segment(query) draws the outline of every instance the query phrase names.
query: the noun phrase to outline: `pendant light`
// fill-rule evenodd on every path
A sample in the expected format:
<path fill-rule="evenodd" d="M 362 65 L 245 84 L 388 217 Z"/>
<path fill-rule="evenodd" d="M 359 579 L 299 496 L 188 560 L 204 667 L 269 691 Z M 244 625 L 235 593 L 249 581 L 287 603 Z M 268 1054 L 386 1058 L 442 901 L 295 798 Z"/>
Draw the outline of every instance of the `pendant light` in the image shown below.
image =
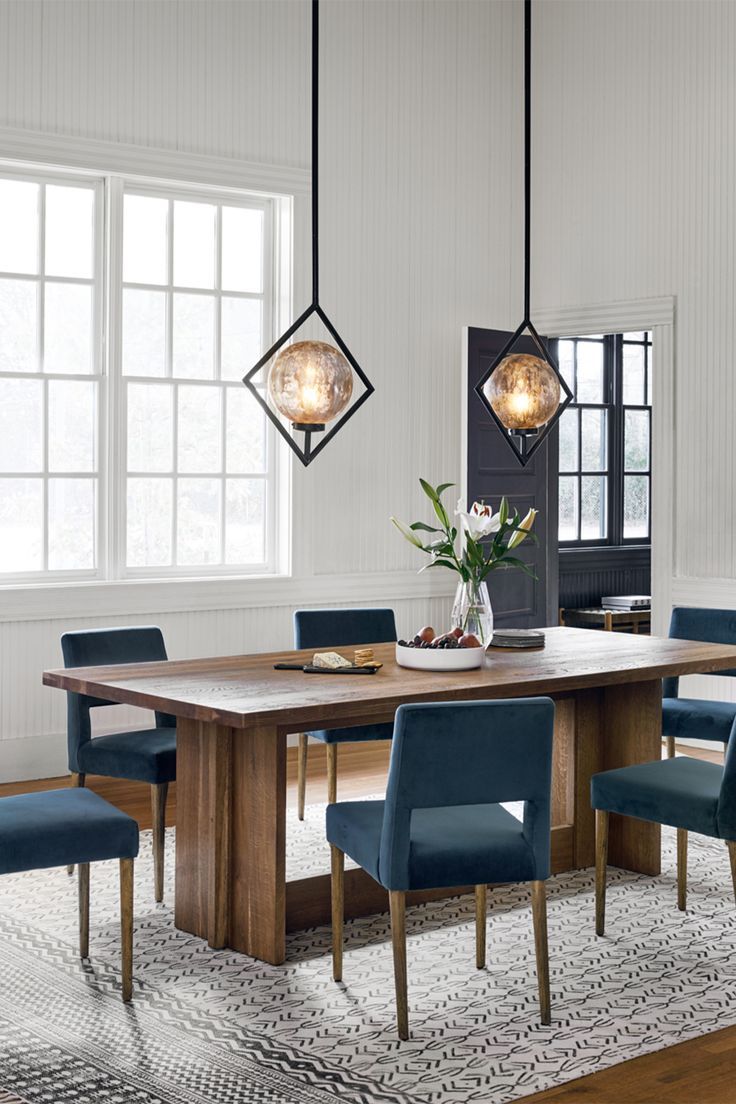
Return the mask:
<path fill-rule="evenodd" d="M 516 457 L 523 466 L 529 461 L 573 397 L 553 358 L 530 320 L 531 196 L 531 0 L 524 0 L 525 27 L 524 64 L 525 115 L 524 122 L 525 176 L 524 314 L 522 322 L 474 389 L 484 406 L 502 431 Z M 534 354 L 518 349 L 519 341 L 528 334 L 535 348 Z"/>
<path fill-rule="evenodd" d="M 318 165 L 319 81 L 319 0 L 312 0 L 312 116 L 311 129 L 312 163 L 311 211 L 312 215 L 312 300 L 309 306 L 278 339 L 242 380 L 284 439 L 306 467 L 313 460 L 345 423 L 370 396 L 374 388 L 319 303 L 319 253 L 318 230 L 319 214 Z M 310 339 L 289 343 L 300 328 L 314 314 L 322 323 L 336 344 Z M 267 398 L 255 378 L 268 363 Z M 362 382 L 363 390 L 351 404 L 356 376 Z M 303 437 L 303 445 L 289 430 L 281 418 L 287 419 L 293 431 Z M 320 434 L 319 444 L 313 445 L 313 434 Z"/>

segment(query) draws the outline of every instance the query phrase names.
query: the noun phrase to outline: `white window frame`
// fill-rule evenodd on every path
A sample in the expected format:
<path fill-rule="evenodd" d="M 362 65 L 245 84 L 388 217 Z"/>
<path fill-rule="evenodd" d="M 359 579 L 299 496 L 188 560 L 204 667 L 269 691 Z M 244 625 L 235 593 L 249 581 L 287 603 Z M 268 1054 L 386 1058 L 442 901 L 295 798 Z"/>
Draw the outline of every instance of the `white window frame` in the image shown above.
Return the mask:
<path fill-rule="evenodd" d="M 264 210 L 263 345 L 268 348 L 291 312 L 292 196 L 211 184 L 138 176 L 123 172 L 97 172 L 0 161 L 0 177 L 50 184 L 94 186 L 95 190 L 94 327 L 94 372 L 73 377 L 57 373 L 0 373 L 0 377 L 47 380 L 74 379 L 96 382 L 98 398 L 96 535 L 97 566 L 93 569 L 0 574 L 0 589 L 79 583 L 163 582 L 169 580 L 269 577 L 287 575 L 290 565 L 289 539 L 291 463 L 271 426 L 267 423 L 266 518 L 266 562 L 252 565 L 207 565 L 130 568 L 126 567 L 126 459 L 127 415 L 122 364 L 122 298 L 123 196 L 126 186 L 132 192 L 174 199 L 198 199 L 235 206 L 257 207 Z M 223 388 L 243 386 L 236 381 L 181 379 L 183 385 L 220 384 Z M 21 278 L 43 283 L 43 267 L 38 275 L 20 274 Z M 44 261 L 43 222 L 40 229 L 39 254 Z M 145 382 L 174 381 L 167 377 L 145 377 Z M 59 282 L 86 283 L 91 281 L 61 277 Z M 44 518 L 44 564 L 46 560 L 47 526 Z M 156 285 L 156 290 L 171 290 L 170 285 Z M 142 381 L 144 377 L 127 376 L 125 380 Z M 45 490 L 50 474 L 43 470 Z M 222 290 L 212 292 L 219 300 Z M 169 233 L 169 251 L 174 246 Z"/>
<path fill-rule="evenodd" d="M 90 372 L 82 373 L 0 371 L 0 379 L 17 379 L 43 382 L 43 469 L 40 473 L 3 471 L 2 478 L 40 479 L 43 486 L 43 569 L 35 571 L 0 574 L 0 583 L 22 585 L 48 582 L 83 581 L 103 578 L 101 566 L 107 559 L 107 536 L 103 522 L 103 506 L 106 496 L 107 476 L 105 426 L 107 383 L 103 316 L 105 299 L 104 250 L 105 189 L 103 176 L 62 171 L 44 171 L 36 167 L 26 170 L 0 164 L 1 178 L 42 185 L 39 196 L 38 272 L 34 274 L 1 271 L 0 278 L 31 282 L 38 286 L 38 353 L 41 363 L 44 355 L 45 309 L 44 289 L 46 282 L 92 286 L 92 335 Z M 45 188 L 50 185 L 86 187 L 95 193 L 95 212 L 93 264 L 91 277 L 47 276 L 45 250 Z M 50 472 L 48 465 L 48 437 L 49 383 L 65 381 L 95 383 L 97 388 L 96 465 L 93 472 Z M 49 480 L 57 478 L 96 478 L 96 520 L 94 537 L 97 567 L 88 569 L 47 569 L 49 547 L 48 522 Z"/>

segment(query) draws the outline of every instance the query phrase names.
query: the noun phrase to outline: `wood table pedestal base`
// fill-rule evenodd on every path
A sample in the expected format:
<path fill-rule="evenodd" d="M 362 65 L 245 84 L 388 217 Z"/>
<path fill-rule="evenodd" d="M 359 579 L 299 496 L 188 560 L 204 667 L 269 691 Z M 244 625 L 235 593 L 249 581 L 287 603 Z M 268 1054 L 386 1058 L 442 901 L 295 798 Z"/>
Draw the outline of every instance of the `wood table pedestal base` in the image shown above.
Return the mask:
<path fill-rule="evenodd" d="M 273 725 L 233 728 L 179 717 L 177 731 L 176 926 L 207 940 L 212 948 L 228 947 L 275 965 L 285 961 L 285 933 L 330 921 L 330 883 L 327 875 L 285 883 L 286 794 L 286 735 Z M 654 680 L 582 690 L 558 696 L 553 775 L 552 872 L 593 867 L 595 859 L 594 815 L 590 805 L 590 776 L 598 771 L 657 759 L 661 753 L 661 681 Z M 660 830 L 658 825 L 611 816 L 608 863 L 642 873 L 657 874 L 660 868 Z M 356 917 L 388 909 L 386 892 L 361 870 L 345 871 L 345 916 Z M 407 895 L 409 904 L 471 891 L 469 886 Z"/>

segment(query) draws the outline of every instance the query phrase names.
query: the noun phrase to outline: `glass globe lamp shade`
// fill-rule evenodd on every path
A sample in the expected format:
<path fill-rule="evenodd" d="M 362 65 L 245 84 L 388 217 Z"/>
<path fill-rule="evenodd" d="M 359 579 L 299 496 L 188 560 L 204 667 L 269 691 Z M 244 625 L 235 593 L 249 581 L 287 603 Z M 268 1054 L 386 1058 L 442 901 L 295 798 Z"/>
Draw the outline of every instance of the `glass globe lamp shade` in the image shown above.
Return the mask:
<path fill-rule="evenodd" d="M 350 401 L 353 388 L 353 374 L 350 364 L 339 350 L 328 343 L 317 341 L 303 341 L 287 346 L 278 353 L 271 366 L 268 378 L 268 389 L 271 400 L 280 413 L 290 420 L 294 428 L 310 431 L 320 431 L 343 411 Z"/>
<path fill-rule="evenodd" d="M 488 379 L 483 388 L 484 393 L 497 417 L 510 433 L 522 434 L 534 434 L 553 417 L 560 403 L 560 385 L 558 377 L 550 365 L 543 359 L 527 354 L 513 354 L 504 358 Z"/>

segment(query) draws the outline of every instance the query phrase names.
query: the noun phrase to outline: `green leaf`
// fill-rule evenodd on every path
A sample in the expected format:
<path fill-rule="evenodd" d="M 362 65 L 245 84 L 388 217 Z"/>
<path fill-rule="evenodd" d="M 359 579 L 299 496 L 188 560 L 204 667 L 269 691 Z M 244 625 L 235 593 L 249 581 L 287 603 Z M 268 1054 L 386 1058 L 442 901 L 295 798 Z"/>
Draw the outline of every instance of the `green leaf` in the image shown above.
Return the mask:
<path fill-rule="evenodd" d="M 438 501 L 438 496 L 436 491 L 427 481 L 420 477 L 419 480 L 421 486 L 424 492 L 434 504 Z"/>
<path fill-rule="evenodd" d="M 454 483 L 442 483 L 436 488 L 436 492 L 438 496 L 443 495 L 444 491 L 454 486 Z"/>
<path fill-rule="evenodd" d="M 504 496 L 501 501 L 499 512 L 499 519 L 502 526 L 506 523 L 508 516 L 508 502 L 506 497 Z"/>
<path fill-rule="evenodd" d="M 444 531 L 436 527 L 432 527 L 422 522 L 415 522 L 410 525 L 409 528 L 414 531 L 420 530 L 426 532 L 434 533 Z"/>

